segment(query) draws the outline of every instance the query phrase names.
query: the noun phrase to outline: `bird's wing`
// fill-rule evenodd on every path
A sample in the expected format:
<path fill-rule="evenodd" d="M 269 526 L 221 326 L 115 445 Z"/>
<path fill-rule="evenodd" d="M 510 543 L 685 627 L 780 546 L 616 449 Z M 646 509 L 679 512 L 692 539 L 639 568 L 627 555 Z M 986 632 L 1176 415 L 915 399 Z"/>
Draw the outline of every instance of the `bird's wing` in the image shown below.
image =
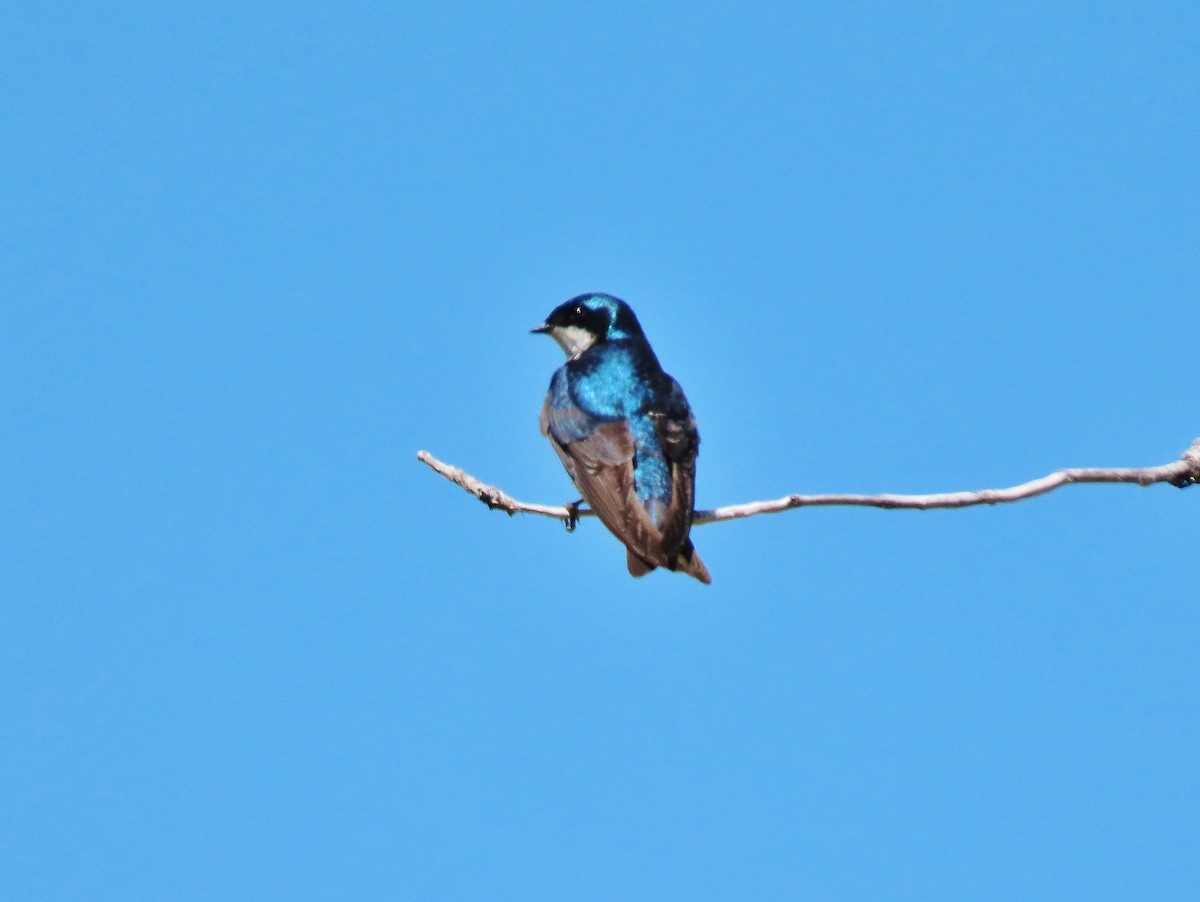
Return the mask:
<path fill-rule="evenodd" d="M 573 482 L 577 483 L 575 462 L 565 451 L 565 446 L 573 440 L 584 437 L 594 427 L 593 418 L 578 408 L 556 408 L 553 404 L 554 389 L 547 393 L 540 412 L 539 425 L 541 434 L 547 437 Z M 556 431 L 551 432 L 551 422 L 553 418 Z"/>
<path fill-rule="evenodd" d="M 668 376 L 668 385 L 660 407 L 652 412 L 660 445 L 669 464 L 672 480 L 672 492 L 666 513 L 662 521 L 662 551 L 671 569 L 684 571 L 707 583 L 711 581 L 707 569 L 696 553 L 689 536 L 694 512 L 695 468 L 700 439 L 695 419 L 680 387 L 674 379 Z"/>
<path fill-rule="evenodd" d="M 547 435 L 586 502 L 612 533 L 624 543 L 632 554 L 629 558 L 630 572 L 640 576 L 657 566 L 667 566 L 667 560 L 662 551 L 662 534 L 636 495 L 634 473 L 635 440 L 625 420 L 603 420 L 577 408 L 555 406 L 549 394 L 541 411 L 542 433 Z"/>

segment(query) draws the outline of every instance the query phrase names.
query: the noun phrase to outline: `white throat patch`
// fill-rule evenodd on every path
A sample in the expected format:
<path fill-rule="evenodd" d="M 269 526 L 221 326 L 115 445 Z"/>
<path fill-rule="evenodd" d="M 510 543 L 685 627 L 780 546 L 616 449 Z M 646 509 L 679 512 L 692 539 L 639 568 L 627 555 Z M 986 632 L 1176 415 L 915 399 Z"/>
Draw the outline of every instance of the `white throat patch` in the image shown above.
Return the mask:
<path fill-rule="evenodd" d="M 559 345 L 570 359 L 580 355 L 596 342 L 596 338 L 590 331 L 578 326 L 555 326 L 550 329 L 550 335 Z"/>

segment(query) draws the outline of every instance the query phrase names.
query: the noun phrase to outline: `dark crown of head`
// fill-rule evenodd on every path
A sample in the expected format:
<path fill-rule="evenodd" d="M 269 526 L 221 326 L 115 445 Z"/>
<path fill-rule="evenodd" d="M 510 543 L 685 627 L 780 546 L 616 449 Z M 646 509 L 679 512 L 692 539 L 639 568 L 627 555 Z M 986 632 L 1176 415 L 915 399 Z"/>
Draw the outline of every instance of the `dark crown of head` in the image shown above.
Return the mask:
<path fill-rule="evenodd" d="M 549 325 L 579 327 L 600 338 L 616 339 L 642 336 L 641 326 L 631 308 L 623 301 L 611 295 L 600 293 L 588 293 L 576 296 L 555 309 L 548 320 Z"/>

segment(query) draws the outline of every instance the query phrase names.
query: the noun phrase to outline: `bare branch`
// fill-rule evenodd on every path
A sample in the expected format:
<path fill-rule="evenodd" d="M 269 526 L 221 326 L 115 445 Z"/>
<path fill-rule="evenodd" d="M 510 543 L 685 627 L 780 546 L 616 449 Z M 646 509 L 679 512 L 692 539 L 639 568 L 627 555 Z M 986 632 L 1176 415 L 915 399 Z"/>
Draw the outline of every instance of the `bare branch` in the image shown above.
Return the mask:
<path fill-rule="evenodd" d="M 494 486 L 487 485 L 459 468 L 442 462 L 426 451 L 419 451 L 416 457 L 441 475 L 476 497 L 491 509 L 500 509 L 511 515 L 518 513 L 529 513 L 552 517 L 567 522 L 580 516 L 591 516 L 592 512 L 582 509 L 574 512 L 566 506 L 551 506 L 521 502 L 513 498 Z"/>
<path fill-rule="evenodd" d="M 1047 493 L 1063 486 L 1078 483 L 1130 483 L 1144 486 L 1164 482 L 1180 487 L 1200 482 L 1200 441 L 1198 437 L 1177 462 L 1142 468 L 1084 468 L 1064 469 L 1010 488 L 930 494 L 854 494 L 790 495 L 774 500 L 752 502 L 696 511 L 694 521 L 698 525 L 813 506 L 861 506 L 885 509 L 910 509 L 923 510 L 1015 502 Z M 421 450 L 416 457 L 441 475 L 475 496 L 490 508 L 503 510 L 509 514 L 529 513 L 560 519 L 572 529 L 577 518 L 593 515 L 591 511 L 574 505 L 545 505 L 522 502 Z"/>

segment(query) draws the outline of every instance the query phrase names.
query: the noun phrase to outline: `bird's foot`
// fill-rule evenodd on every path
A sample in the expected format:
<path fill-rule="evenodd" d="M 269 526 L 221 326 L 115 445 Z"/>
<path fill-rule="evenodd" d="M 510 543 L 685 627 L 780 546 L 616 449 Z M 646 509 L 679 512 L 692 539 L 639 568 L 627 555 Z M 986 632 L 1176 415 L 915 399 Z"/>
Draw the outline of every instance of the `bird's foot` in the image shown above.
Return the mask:
<path fill-rule="evenodd" d="M 565 505 L 568 513 L 565 524 L 567 532 L 573 532 L 578 524 L 579 518 L 579 510 L 583 503 L 583 499 L 581 498 Z"/>
<path fill-rule="evenodd" d="M 1200 484 L 1200 439 L 1197 439 L 1182 456 L 1182 460 L 1189 464 L 1190 471 L 1168 481 L 1176 487 L 1183 488 L 1195 484 Z"/>

